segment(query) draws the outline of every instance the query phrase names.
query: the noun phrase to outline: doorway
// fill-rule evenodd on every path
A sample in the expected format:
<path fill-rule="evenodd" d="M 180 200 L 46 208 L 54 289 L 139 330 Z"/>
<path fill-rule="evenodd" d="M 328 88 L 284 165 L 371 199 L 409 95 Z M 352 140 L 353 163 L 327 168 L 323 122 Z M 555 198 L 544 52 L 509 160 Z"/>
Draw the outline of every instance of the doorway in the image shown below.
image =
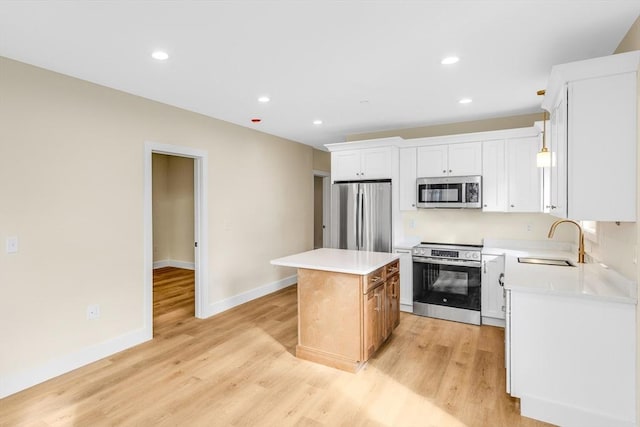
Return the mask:
<path fill-rule="evenodd" d="M 330 174 L 327 172 L 314 170 L 314 232 L 314 249 L 326 247 L 330 247 L 331 243 L 329 239 L 330 233 L 330 183 Z"/>
<path fill-rule="evenodd" d="M 195 316 L 195 297 L 194 196 L 194 159 L 180 156 L 152 153 L 152 214 L 153 236 L 153 322 L 154 336 L 162 335 L 165 330 L 169 331 L 178 324 Z"/>
<path fill-rule="evenodd" d="M 199 318 L 207 317 L 206 306 L 208 299 L 206 258 L 208 245 L 207 236 L 207 152 L 184 147 L 147 142 L 145 147 L 144 222 L 144 281 L 145 285 L 144 300 L 144 329 L 148 340 L 154 336 L 154 305 L 154 268 L 173 268 L 179 272 L 192 274 L 193 288 L 193 297 L 189 296 L 193 314 Z M 164 165 L 166 170 L 165 179 L 170 178 L 175 181 L 178 175 L 180 182 L 171 182 L 172 191 L 165 189 L 164 200 L 165 206 L 157 206 L 163 197 L 158 194 L 162 189 L 154 185 L 154 179 L 162 184 L 163 175 L 157 173 Z M 171 212 L 157 212 L 154 216 L 154 196 L 157 210 L 171 209 Z M 176 198 L 182 200 L 171 200 L 172 192 L 180 195 Z M 178 174 L 170 175 L 171 164 Z M 164 271 L 177 280 L 174 272 Z M 172 240 L 179 243 L 176 247 L 171 245 Z M 184 284 L 175 287 L 178 293 Z M 156 165 L 156 173 L 152 170 Z M 190 192 L 190 198 L 185 195 Z"/>

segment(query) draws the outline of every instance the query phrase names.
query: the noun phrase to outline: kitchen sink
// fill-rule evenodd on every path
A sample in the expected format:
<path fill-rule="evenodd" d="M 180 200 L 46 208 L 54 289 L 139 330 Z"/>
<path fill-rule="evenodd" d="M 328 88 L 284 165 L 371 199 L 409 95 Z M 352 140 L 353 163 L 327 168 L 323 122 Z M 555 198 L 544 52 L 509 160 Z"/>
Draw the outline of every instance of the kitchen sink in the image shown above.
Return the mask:
<path fill-rule="evenodd" d="M 575 267 L 575 265 L 568 261 L 564 259 L 543 258 L 529 257 L 518 257 L 518 262 L 521 263 L 541 265 L 562 266 L 571 267 Z"/>

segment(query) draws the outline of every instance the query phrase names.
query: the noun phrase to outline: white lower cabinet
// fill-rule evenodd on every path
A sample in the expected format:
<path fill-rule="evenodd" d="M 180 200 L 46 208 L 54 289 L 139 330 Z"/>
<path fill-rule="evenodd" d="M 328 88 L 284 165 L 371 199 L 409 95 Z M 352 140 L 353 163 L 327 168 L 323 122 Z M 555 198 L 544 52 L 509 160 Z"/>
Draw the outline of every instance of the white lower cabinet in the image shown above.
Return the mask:
<path fill-rule="evenodd" d="M 505 332 L 507 380 L 507 390 L 512 396 L 520 398 L 521 415 L 562 426 L 599 427 L 604 426 L 631 427 L 636 425 L 636 304 L 598 300 L 590 298 L 553 295 L 513 289 L 507 291 L 507 327 Z"/>
<path fill-rule="evenodd" d="M 505 304 L 504 281 L 505 258 L 503 254 L 498 255 L 482 254 L 481 293 L 481 308 L 482 324 L 505 327 Z"/>
<path fill-rule="evenodd" d="M 411 249 L 407 248 L 397 248 L 393 251 L 400 255 L 400 311 L 413 312 L 413 265 Z"/>

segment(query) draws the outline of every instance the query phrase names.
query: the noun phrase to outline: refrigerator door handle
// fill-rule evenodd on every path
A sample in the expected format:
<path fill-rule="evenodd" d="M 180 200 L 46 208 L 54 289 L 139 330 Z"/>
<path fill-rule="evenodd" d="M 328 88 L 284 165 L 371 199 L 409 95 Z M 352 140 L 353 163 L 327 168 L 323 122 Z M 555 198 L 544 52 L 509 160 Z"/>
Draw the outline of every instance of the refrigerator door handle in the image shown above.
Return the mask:
<path fill-rule="evenodd" d="M 357 249 L 362 250 L 364 247 L 364 195 L 364 191 L 363 191 L 360 197 L 359 213 L 360 217 L 360 233 L 359 248 Z"/>
<path fill-rule="evenodd" d="M 361 196 L 360 189 L 358 188 L 356 195 L 356 231 L 355 229 L 356 234 L 355 238 L 356 250 L 360 250 L 360 245 L 361 227 L 362 225 L 360 219 L 360 210 L 361 202 L 360 204 Z"/>

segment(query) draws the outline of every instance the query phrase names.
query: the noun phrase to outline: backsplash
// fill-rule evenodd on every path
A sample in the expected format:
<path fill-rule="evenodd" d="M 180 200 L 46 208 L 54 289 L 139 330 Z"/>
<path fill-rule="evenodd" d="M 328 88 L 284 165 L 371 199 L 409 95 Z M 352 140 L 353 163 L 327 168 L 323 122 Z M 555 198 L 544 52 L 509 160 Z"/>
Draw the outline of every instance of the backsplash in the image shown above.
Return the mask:
<path fill-rule="evenodd" d="M 404 237 L 416 236 L 422 241 L 468 244 L 481 244 L 483 238 L 529 240 L 542 240 L 547 239 L 547 234 L 551 225 L 557 218 L 547 214 L 537 213 L 485 213 L 480 210 L 462 209 L 420 209 L 415 212 L 402 212 L 402 221 Z M 578 234 L 575 227 L 559 227 L 553 240 L 573 243 L 577 243 Z"/>
<path fill-rule="evenodd" d="M 613 222 L 597 222 L 597 242 L 585 241 L 585 249 L 591 256 L 599 260 L 629 279 L 636 280 L 637 275 L 636 252 L 637 226 L 635 222 L 622 222 L 617 224 Z"/>

